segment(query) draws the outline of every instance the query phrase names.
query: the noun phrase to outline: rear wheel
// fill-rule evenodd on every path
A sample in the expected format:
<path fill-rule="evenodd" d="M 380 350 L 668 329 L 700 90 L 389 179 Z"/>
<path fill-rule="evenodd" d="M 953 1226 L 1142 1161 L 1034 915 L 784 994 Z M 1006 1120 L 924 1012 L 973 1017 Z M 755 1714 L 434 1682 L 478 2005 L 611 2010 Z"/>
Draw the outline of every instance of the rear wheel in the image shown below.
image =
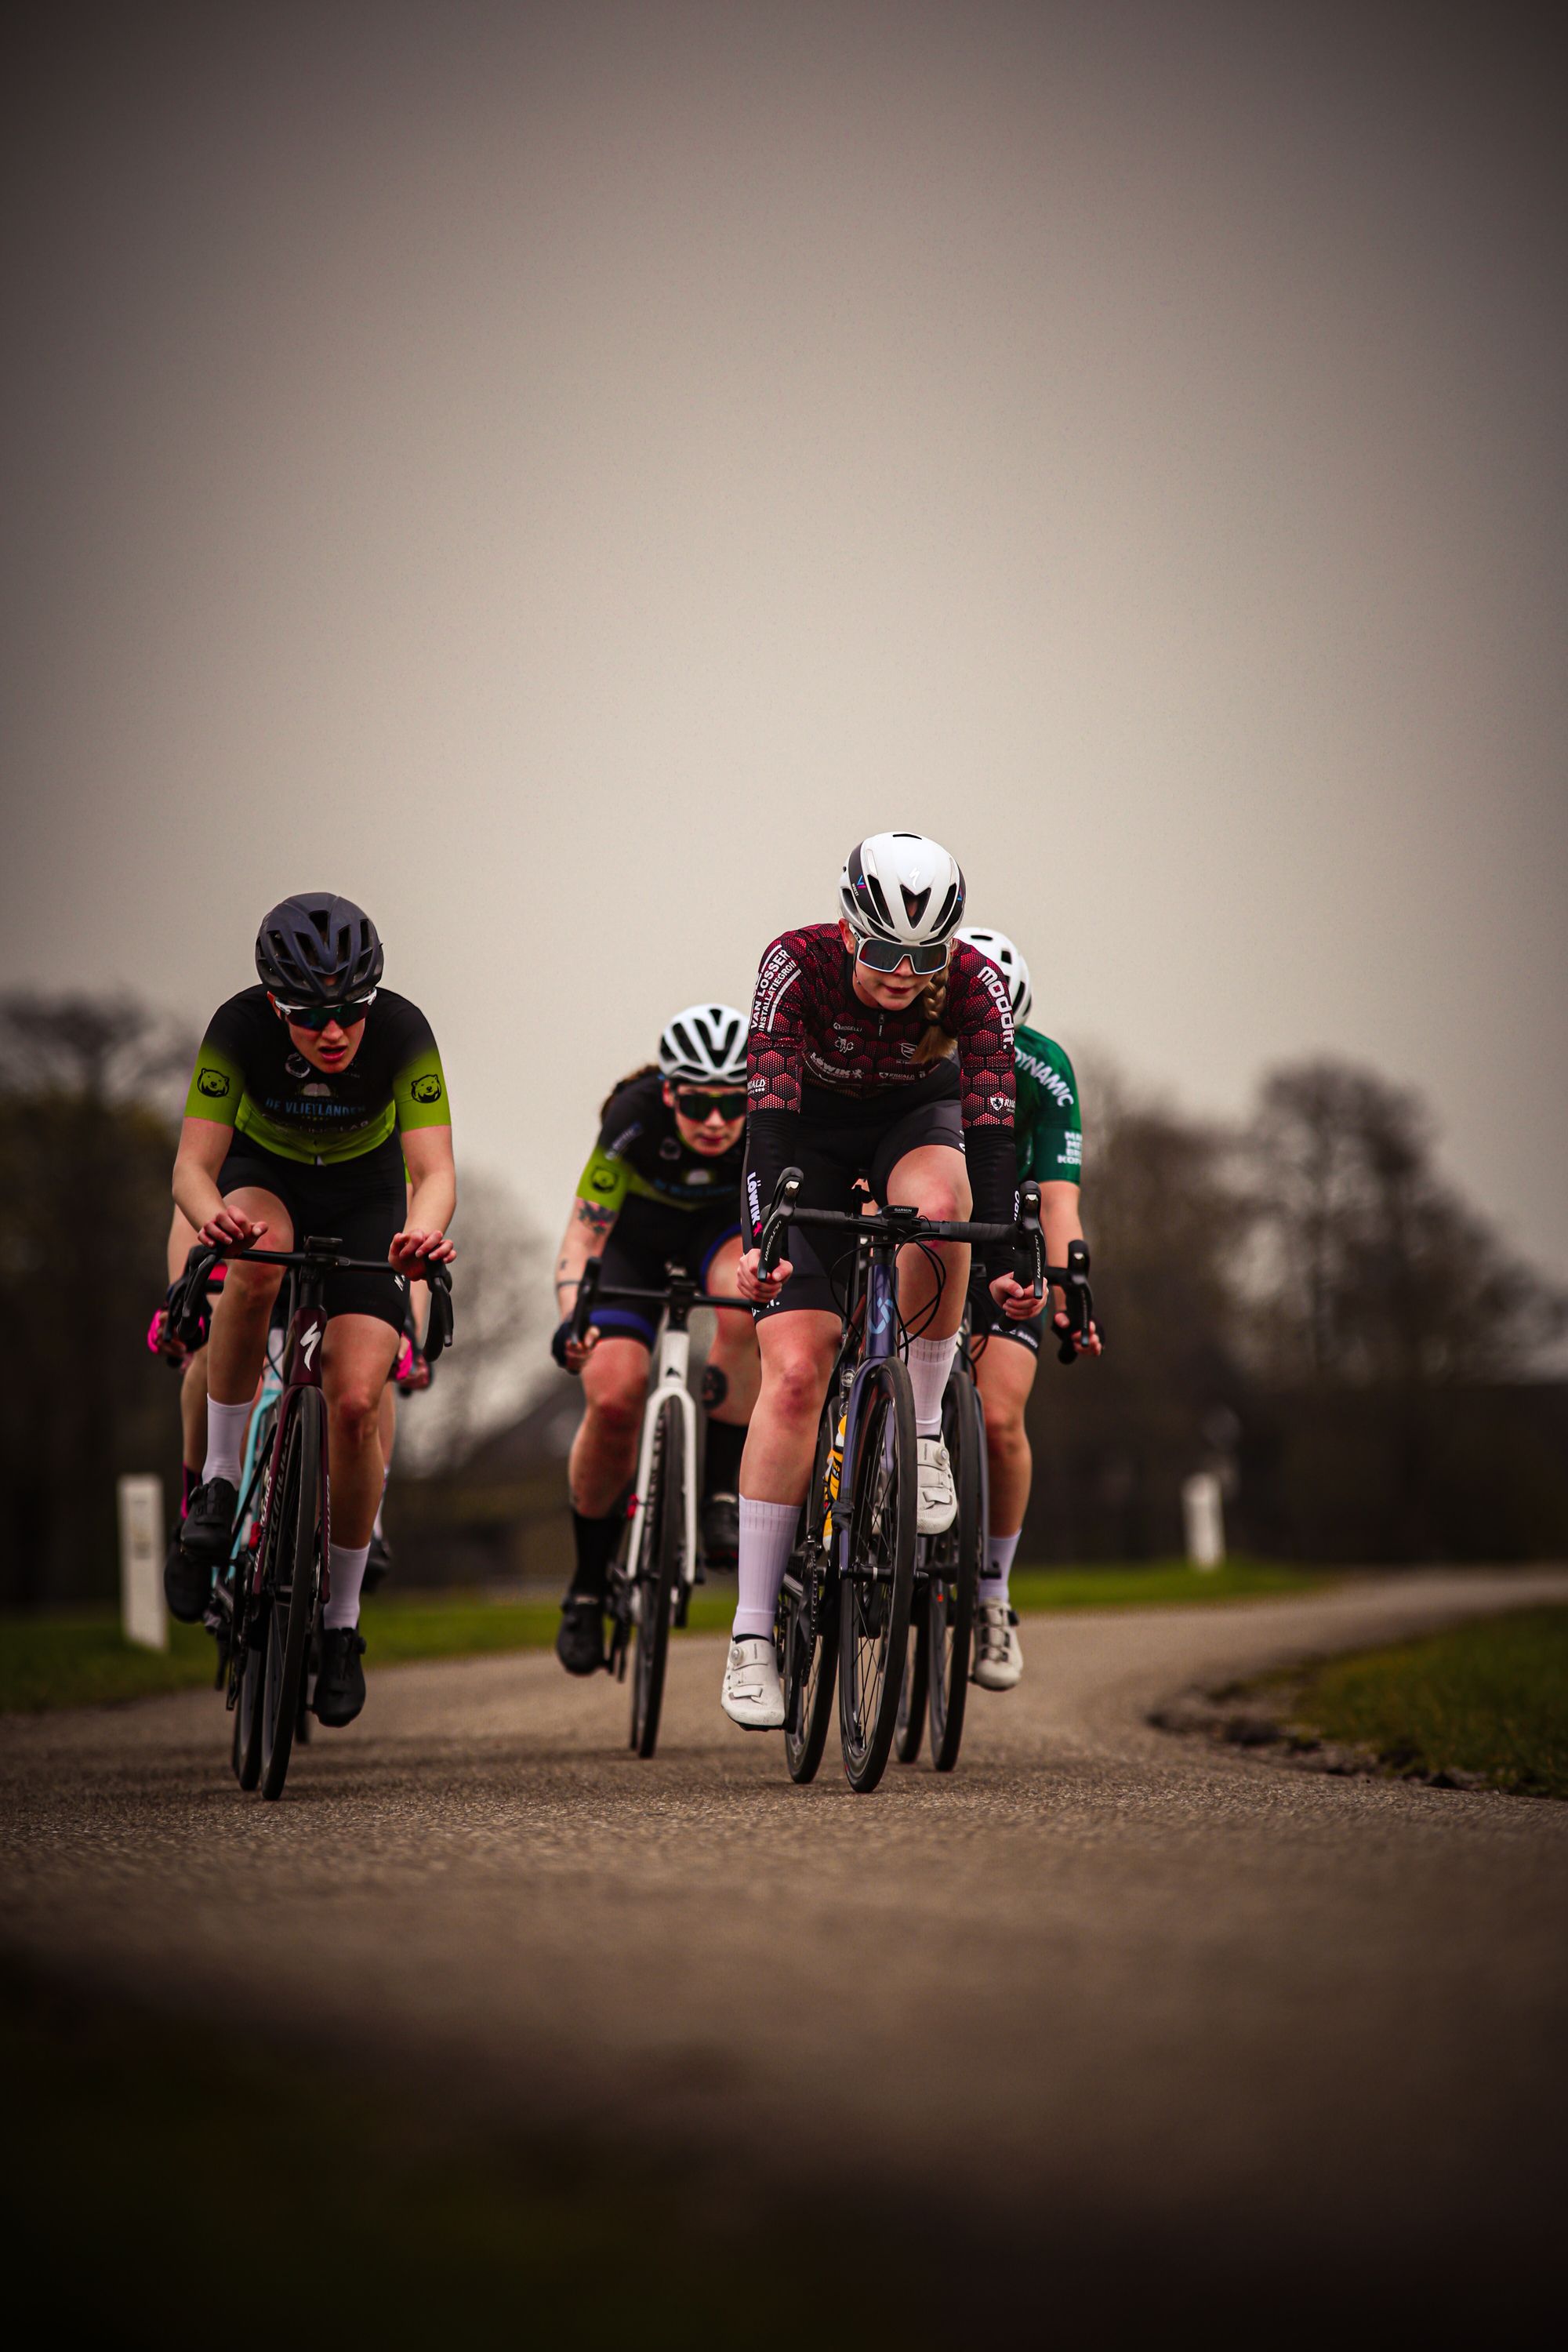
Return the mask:
<path fill-rule="evenodd" d="M 943 1435 L 952 1465 L 958 1507 L 952 1525 L 932 1544 L 926 1626 L 932 1768 L 948 1772 L 955 1766 L 963 1736 L 976 1595 L 985 1534 L 983 1490 L 985 1444 L 983 1412 L 975 1385 L 967 1373 L 955 1369 L 943 1397 Z"/>
<path fill-rule="evenodd" d="M 660 1717 L 672 1615 L 680 1582 L 685 1527 L 685 1425 L 680 1405 L 669 1396 L 660 1408 L 656 1429 L 649 1478 L 649 1493 L 642 1517 L 638 1554 L 635 1563 L 636 1647 L 633 1673 L 631 1744 L 640 1758 L 650 1758 L 655 1752 Z"/>
<path fill-rule="evenodd" d="M 235 1721 L 232 1759 L 235 1773 L 243 1790 L 254 1790 L 261 1773 L 261 1691 L 267 1633 L 267 1617 L 258 1615 L 258 1604 L 253 1601 L 248 1620 L 251 1642 L 247 1649 L 239 1679 L 239 1690 L 234 1711 Z"/>
<path fill-rule="evenodd" d="M 811 1782 L 819 1768 L 830 1726 L 837 1674 L 839 1626 L 835 1580 L 825 1544 L 818 1540 L 830 1507 L 826 1475 L 841 1403 L 836 1388 L 831 1390 L 823 1413 L 800 1542 L 787 1564 L 775 1629 L 775 1645 L 785 1708 L 784 1748 L 790 1776 L 798 1785 Z"/>
<path fill-rule="evenodd" d="M 889 1357 L 863 1370 L 854 1465 L 844 1465 L 852 1516 L 840 1591 L 839 1720 L 846 1774 L 857 1794 L 873 1791 L 882 1776 L 890 1750 L 904 1677 L 915 1565 L 917 1496 L 915 1423 L 909 1374 L 902 1363 Z"/>
<path fill-rule="evenodd" d="M 924 1734 L 928 1691 L 930 1624 L 928 1612 L 921 1607 L 921 1590 L 917 1584 L 911 1630 L 895 1730 L 893 1752 L 896 1760 L 908 1764 L 918 1760 Z"/>
<path fill-rule="evenodd" d="M 300 1391 L 283 1447 L 281 1502 L 274 1559 L 280 1576 L 274 1591 L 262 1691 L 262 1795 L 270 1801 L 281 1796 L 289 1760 L 321 1583 L 321 1528 L 322 1522 L 322 1399 L 316 1390 Z"/>

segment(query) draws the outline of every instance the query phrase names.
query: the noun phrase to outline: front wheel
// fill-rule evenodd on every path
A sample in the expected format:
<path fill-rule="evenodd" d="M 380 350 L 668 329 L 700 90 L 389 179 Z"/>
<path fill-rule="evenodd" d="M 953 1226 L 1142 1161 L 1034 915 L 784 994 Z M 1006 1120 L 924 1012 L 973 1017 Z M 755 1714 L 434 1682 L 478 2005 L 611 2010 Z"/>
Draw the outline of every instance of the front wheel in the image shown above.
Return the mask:
<path fill-rule="evenodd" d="M 903 1683 L 912 1597 L 917 1533 L 916 1429 L 909 1373 L 901 1362 L 889 1357 L 863 1370 L 854 1465 L 844 1465 L 852 1513 L 840 1586 L 839 1709 L 841 1741 L 847 1777 L 856 1793 L 868 1793 L 879 1784 L 890 1751 Z"/>
<path fill-rule="evenodd" d="M 321 1583 L 321 1528 L 326 1515 L 322 1508 L 322 1399 L 316 1390 L 296 1391 L 299 1400 L 286 1437 L 281 1471 L 281 1504 L 272 1557 L 276 1573 L 262 1695 L 262 1795 L 270 1801 L 281 1796 L 289 1761 Z"/>
<path fill-rule="evenodd" d="M 637 1646 L 632 1675 L 631 1745 L 641 1759 L 652 1758 L 657 1745 L 672 1616 L 680 1582 L 684 1544 L 686 1477 L 684 1419 L 678 1400 L 669 1396 L 660 1407 L 652 1453 L 648 1493 L 643 1511 L 637 1556 L 633 1564 Z"/>

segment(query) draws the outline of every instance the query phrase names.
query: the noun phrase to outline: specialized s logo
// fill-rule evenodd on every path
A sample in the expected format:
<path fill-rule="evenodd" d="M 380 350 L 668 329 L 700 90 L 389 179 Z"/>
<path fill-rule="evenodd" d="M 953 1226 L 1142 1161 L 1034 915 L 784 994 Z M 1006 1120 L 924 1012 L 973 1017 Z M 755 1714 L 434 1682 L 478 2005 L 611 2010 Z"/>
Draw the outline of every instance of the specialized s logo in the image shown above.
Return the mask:
<path fill-rule="evenodd" d="M 303 1333 L 300 1343 L 301 1351 L 307 1370 L 313 1369 L 313 1353 L 321 1339 L 321 1326 L 313 1324 Z"/>
<path fill-rule="evenodd" d="M 205 1097 L 216 1099 L 226 1097 L 230 1092 L 231 1082 L 227 1073 L 209 1066 L 201 1067 L 197 1070 L 196 1086 L 198 1093 Z"/>
<path fill-rule="evenodd" d="M 440 1077 L 432 1072 L 417 1076 L 411 1084 L 412 1097 L 417 1103 L 427 1106 L 439 1102 L 442 1098 L 444 1090 Z"/>

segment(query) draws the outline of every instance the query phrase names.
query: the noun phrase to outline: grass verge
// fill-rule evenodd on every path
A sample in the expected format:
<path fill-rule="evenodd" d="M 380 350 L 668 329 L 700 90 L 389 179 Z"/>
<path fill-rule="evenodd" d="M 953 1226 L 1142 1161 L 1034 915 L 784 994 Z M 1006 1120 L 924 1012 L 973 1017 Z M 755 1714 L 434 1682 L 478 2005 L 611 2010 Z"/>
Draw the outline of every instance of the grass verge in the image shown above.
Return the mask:
<path fill-rule="evenodd" d="M 125 1702 L 211 1683 L 216 1662 L 212 1640 L 200 1628 L 171 1623 L 168 1652 L 146 1651 L 125 1643 L 114 1613 L 97 1612 L 48 1616 L 0 1618 L 0 1714 Z M 1197 1571 L 1183 1562 L 1015 1572 L 1010 1589 L 1020 1612 L 1212 1602 L 1313 1591 L 1326 1581 L 1321 1575 L 1266 1562 L 1235 1559 L 1212 1571 Z M 496 1602 L 468 1595 L 371 1598 L 364 1602 L 362 1622 L 373 1666 L 549 1647 L 559 1622 L 554 1603 Z M 690 1632 L 727 1632 L 734 1609 L 734 1583 L 724 1578 L 692 1600 Z"/>
<path fill-rule="evenodd" d="M 1294 1736 L 1366 1750 L 1385 1771 L 1479 1783 L 1507 1791 L 1568 1798 L 1568 1608 L 1547 1606 L 1461 1624 L 1418 1642 L 1323 1663 L 1294 1685 L 1288 1712 Z"/>

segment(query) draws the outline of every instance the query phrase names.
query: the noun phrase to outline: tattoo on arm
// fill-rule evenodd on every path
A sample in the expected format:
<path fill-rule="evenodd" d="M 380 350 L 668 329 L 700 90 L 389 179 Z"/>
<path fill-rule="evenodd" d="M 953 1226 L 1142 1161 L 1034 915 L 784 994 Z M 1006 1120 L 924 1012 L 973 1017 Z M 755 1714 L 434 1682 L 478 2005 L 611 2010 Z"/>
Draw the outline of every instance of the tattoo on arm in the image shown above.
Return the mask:
<path fill-rule="evenodd" d="M 586 1202 L 579 1199 L 575 1204 L 574 1222 L 590 1229 L 597 1240 L 603 1240 L 616 1222 L 616 1212 L 595 1203 Z"/>

